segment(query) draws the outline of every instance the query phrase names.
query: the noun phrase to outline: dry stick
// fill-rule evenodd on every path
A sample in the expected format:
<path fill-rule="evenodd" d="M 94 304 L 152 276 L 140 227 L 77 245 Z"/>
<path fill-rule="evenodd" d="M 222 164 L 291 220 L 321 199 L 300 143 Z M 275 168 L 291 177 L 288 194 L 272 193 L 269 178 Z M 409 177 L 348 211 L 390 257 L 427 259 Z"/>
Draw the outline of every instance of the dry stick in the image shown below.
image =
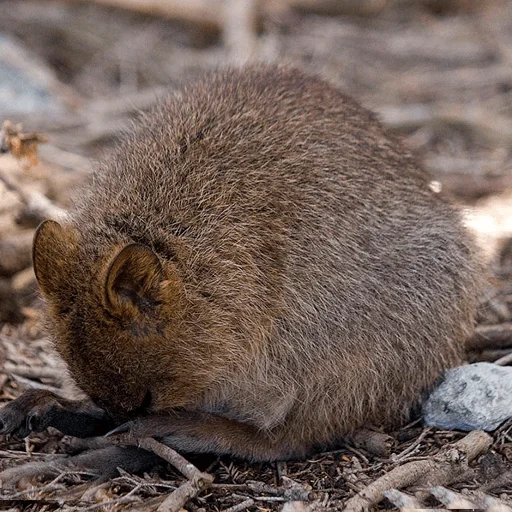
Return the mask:
<path fill-rule="evenodd" d="M 256 34 L 258 19 L 258 7 L 262 0 L 227 0 L 224 4 L 224 12 L 223 35 L 224 42 L 228 50 L 230 61 L 237 63 L 243 63 L 256 53 L 257 46 L 257 38 Z"/>
<path fill-rule="evenodd" d="M 396 468 L 379 478 L 360 492 L 346 503 L 345 512 L 361 512 L 370 508 L 382 500 L 384 491 L 391 489 L 400 489 L 414 484 L 437 485 L 444 485 L 449 483 L 467 469 L 467 463 L 482 453 L 488 450 L 492 443 L 492 438 L 483 431 L 472 431 L 464 438 L 453 444 L 445 446 L 433 459 L 411 462 Z"/>
<path fill-rule="evenodd" d="M 485 350 L 477 352 L 468 352 L 468 359 L 471 363 L 476 362 L 490 362 L 494 363 L 495 361 L 500 359 L 510 354 L 510 349 L 500 349 L 498 350 Z"/>
<path fill-rule="evenodd" d="M 476 508 L 475 504 L 468 499 L 441 486 L 430 488 L 429 492 L 441 503 L 450 509 L 472 509 Z"/>
<path fill-rule="evenodd" d="M 502 116 L 490 115 L 485 109 L 476 107 L 466 108 L 457 105 L 445 104 L 440 104 L 432 106 L 421 104 L 416 104 L 405 107 L 383 106 L 377 109 L 384 124 L 398 131 L 412 131 L 428 124 L 434 124 L 445 126 L 455 126 L 467 129 L 478 135 L 483 139 L 497 145 L 508 144 L 512 141 L 512 124 L 509 119 Z"/>
<path fill-rule="evenodd" d="M 135 11 L 176 20 L 180 20 L 199 25 L 205 30 L 216 32 L 222 27 L 222 2 L 209 0 L 91 0 L 97 3 Z M 300 11 L 328 15 L 374 15 L 386 8 L 390 0 L 265 0 L 261 2 L 263 11 L 268 12 L 285 11 L 289 9 L 295 9 Z"/>
<path fill-rule="evenodd" d="M 57 387 L 44 384 L 25 378 L 15 374 L 12 374 L 13 379 L 20 384 L 22 384 L 25 388 L 30 389 L 39 389 L 48 391 L 56 394 L 62 397 L 63 393 L 63 389 Z"/>
<path fill-rule="evenodd" d="M 435 176 L 439 176 L 442 185 L 442 189 L 453 194 L 457 197 L 468 200 L 473 200 L 495 194 L 500 194 L 505 190 L 512 188 L 512 176 L 506 172 L 499 175 L 491 173 L 485 174 L 485 167 L 479 164 L 474 161 L 463 169 L 457 167 L 458 163 L 454 164 L 455 159 L 448 157 L 427 157 L 425 160 L 425 167 Z M 440 165 L 443 160 L 446 166 L 441 167 Z"/>
<path fill-rule="evenodd" d="M 211 488 L 216 489 L 220 489 L 232 491 L 236 491 L 251 492 L 260 494 L 264 493 L 283 500 L 298 501 L 310 501 L 316 498 L 316 495 L 313 491 L 309 490 L 303 485 L 284 476 L 283 477 L 283 485 L 278 487 L 274 487 L 263 482 L 257 481 L 248 481 L 243 484 L 212 484 Z"/>
<path fill-rule="evenodd" d="M 213 481 L 213 476 L 202 472 L 171 448 L 150 437 L 147 437 L 133 441 L 129 441 L 129 443 L 152 452 L 159 456 L 168 462 L 189 479 L 169 495 L 158 508 L 156 512 L 177 512 L 183 508 L 187 501 L 195 497 L 202 491 L 211 485 Z"/>
<path fill-rule="evenodd" d="M 319 0 L 281 0 L 281 2 L 288 6 L 303 12 L 308 12 L 325 15 L 373 15 L 378 13 L 385 9 L 389 4 L 389 0 Z M 276 0 L 267 0 L 267 3 L 270 4 Z"/>
<path fill-rule="evenodd" d="M 90 505 L 82 509 L 84 511 L 90 511 L 100 509 L 104 507 L 108 508 L 109 506 L 125 504 L 130 504 L 134 502 L 140 502 L 142 498 L 134 496 L 142 487 L 142 485 L 138 485 L 126 494 L 122 496 Z"/>
<path fill-rule="evenodd" d="M 396 440 L 387 434 L 366 429 L 360 429 L 352 436 L 351 440 L 356 448 L 361 448 L 371 453 L 380 457 L 389 457 L 393 448 L 396 444 Z"/>
<path fill-rule="evenodd" d="M 494 362 L 494 364 L 505 366 L 512 363 L 512 352 L 510 352 L 510 353 L 501 357 Z"/>
<path fill-rule="evenodd" d="M 133 112 L 147 109 L 157 102 L 159 98 L 167 97 L 173 90 L 168 86 L 156 86 L 147 88 L 131 93 L 125 94 L 119 97 L 95 100 L 88 103 L 86 115 L 88 120 L 93 120 L 99 117 L 114 117 L 125 116 Z"/>
<path fill-rule="evenodd" d="M 409 455 L 417 450 L 419 446 L 426 436 L 431 430 L 431 428 L 425 428 L 421 433 L 419 437 L 408 447 L 396 456 L 392 458 L 392 463 L 396 464 L 406 459 Z"/>
<path fill-rule="evenodd" d="M 429 489 L 429 491 L 436 499 L 450 510 L 460 510 L 464 509 L 493 511 L 494 512 L 512 512 L 512 508 L 502 501 L 480 492 L 464 495 L 454 492 L 443 487 L 437 487 Z"/>
<path fill-rule="evenodd" d="M 67 212 L 63 209 L 55 205 L 44 195 L 36 191 L 25 190 L 22 187 L 8 179 L 7 177 L 0 173 L 0 181 L 3 182 L 7 189 L 17 194 L 22 203 L 25 204 L 29 211 L 40 220 L 51 219 L 59 221 L 67 219 Z"/>
<path fill-rule="evenodd" d="M 256 503 L 253 499 L 249 498 L 238 504 L 225 509 L 221 512 L 242 512 Z"/>
<path fill-rule="evenodd" d="M 31 460 L 37 458 L 43 458 L 41 459 L 50 458 L 54 458 L 55 454 L 51 454 L 36 452 L 32 452 L 28 453 L 24 451 L 14 450 L 0 450 L 0 459 L 12 458 L 13 459 L 27 459 Z"/>
<path fill-rule="evenodd" d="M 39 379 L 46 378 L 51 379 L 60 383 L 64 380 L 65 376 L 60 368 L 56 369 L 47 367 L 33 367 L 22 365 L 16 365 L 9 363 L 5 363 L 3 369 L 5 373 L 12 374 L 31 379 Z"/>
<path fill-rule="evenodd" d="M 383 495 L 395 506 L 400 509 L 400 512 L 408 512 L 414 510 L 418 510 L 424 508 L 416 498 L 401 492 L 396 489 L 392 489 L 384 492 Z"/>
<path fill-rule="evenodd" d="M 170 19 L 187 21 L 202 26 L 203 29 L 217 32 L 222 24 L 220 12 L 219 3 L 211 0 L 168 0 L 164 1 L 160 0 L 93 0 L 94 3 L 130 10 L 155 16 L 161 16 Z"/>
<path fill-rule="evenodd" d="M 204 30 L 217 33 L 223 25 L 222 2 L 209 0 L 91 0 L 96 3 L 163 17 L 174 20 L 184 21 L 198 25 Z M 301 11 L 335 15 L 346 14 L 375 14 L 387 6 L 389 0 L 264 0 L 263 10 L 272 12 L 277 10 L 296 9 Z"/>
<path fill-rule="evenodd" d="M 252 492 L 270 494 L 276 497 L 280 497 L 286 500 L 295 501 L 308 501 L 315 497 L 313 493 L 302 485 L 295 481 L 286 477 L 283 477 L 283 486 L 276 488 L 262 482 L 256 481 L 247 481 L 246 485 Z"/>
<path fill-rule="evenodd" d="M 81 155 L 66 151 L 52 145 L 47 144 L 39 148 L 39 154 L 43 160 L 52 164 L 57 165 L 62 168 L 70 169 L 74 171 L 90 171 L 92 166 L 91 160 Z"/>

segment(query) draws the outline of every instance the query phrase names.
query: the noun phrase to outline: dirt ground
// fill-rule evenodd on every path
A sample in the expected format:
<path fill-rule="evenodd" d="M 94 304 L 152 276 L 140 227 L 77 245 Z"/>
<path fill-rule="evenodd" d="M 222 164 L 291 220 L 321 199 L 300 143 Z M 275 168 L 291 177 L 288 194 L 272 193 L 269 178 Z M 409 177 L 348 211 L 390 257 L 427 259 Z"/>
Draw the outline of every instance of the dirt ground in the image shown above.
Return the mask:
<path fill-rule="evenodd" d="M 448 191 L 466 210 L 468 223 L 483 246 L 492 278 L 480 308 L 479 325 L 470 343 L 469 360 L 512 364 L 512 87 L 512 0 L 367 0 L 362 2 L 323 0 L 248 2 L 231 2 L 220 0 L 188 2 L 205 9 L 178 9 L 183 2 L 168 0 L 161 9 L 143 13 L 136 9 L 153 2 L 119 0 L 118 5 L 131 5 L 132 10 L 109 6 L 115 1 L 0 0 L 0 122 L 5 122 L 0 143 L 0 406 L 30 388 L 57 390 L 70 397 L 77 394 L 43 329 L 31 259 L 31 242 L 35 227 L 43 218 L 59 218 L 73 202 L 73 192 L 130 121 L 167 92 L 187 83 L 205 71 L 250 57 L 268 61 L 287 60 L 323 75 L 377 112 L 383 122 L 404 138 L 431 173 L 436 186 Z M 319 454 L 306 461 L 274 464 L 250 464 L 221 456 L 191 459 L 198 469 L 214 476 L 214 483 L 185 502 L 185 511 L 252 511 L 361 510 L 362 504 L 380 509 L 402 508 L 478 508 L 504 511 L 512 508 L 512 421 L 503 425 L 490 436 L 425 429 L 419 419 L 398 431 L 384 434 L 375 428 L 341 446 L 337 451 Z M 56 465 L 51 478 L 24 477 L 15 488 L 4 486 L 0 489 L 0 510 L 175 510 L 167 499 L 172 491 L 188 481 L 166 462 L 145 476 L 125 474 L 103 483 L 84 471 L 59 470 L 56 455 L 80 451 L 84 446 L 52 430 L 20 442 L 0 438 L 0 471 L 30 461 Z M 397 494 L 383 498 L 382 491 L 395 488 Z M 367 501 L 348 500 L 366 495 Z"/>

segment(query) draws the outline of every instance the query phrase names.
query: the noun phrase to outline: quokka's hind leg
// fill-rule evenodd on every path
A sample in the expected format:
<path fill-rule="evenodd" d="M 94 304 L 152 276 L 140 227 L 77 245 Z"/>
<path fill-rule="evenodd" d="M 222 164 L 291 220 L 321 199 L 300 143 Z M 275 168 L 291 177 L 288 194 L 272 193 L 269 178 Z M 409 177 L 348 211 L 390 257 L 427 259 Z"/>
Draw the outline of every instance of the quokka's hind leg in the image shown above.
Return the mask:
<path fill-rule="evenodd" d="M 289 433 L 285 426 L 270 432 L 264 431 L 248 423 L 244 423 L 207 413 L 184 411 L 177 411 L 165 416 L 149 416 L 140 418 L 122 425 L 109 432 L 108 436 L 123 434 L 135 439 L 145 437 L 157 437 L 164 443 L 180 452 L 189 453 L 209 453 L 221 455 L 225 454 L 254 461 L 263 461 L 282 460 L 305 457 L 312 449 Z"/>

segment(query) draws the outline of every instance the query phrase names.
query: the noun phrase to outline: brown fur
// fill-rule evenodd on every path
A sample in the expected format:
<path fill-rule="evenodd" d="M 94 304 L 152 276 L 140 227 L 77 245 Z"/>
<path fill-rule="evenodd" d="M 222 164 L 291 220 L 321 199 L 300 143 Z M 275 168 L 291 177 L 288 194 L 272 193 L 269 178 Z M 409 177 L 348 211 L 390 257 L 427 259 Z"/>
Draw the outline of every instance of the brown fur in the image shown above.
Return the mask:
<path fill-rule="evenodd" d="M 292 69 L 258 66 L 215 73 L 147 113 L 99 169 L 67 224 L 45 223 L 36 237 L 34 259 L 37 276 L 48 303 L 50 323 L 57 348 L 79 386 L 99 405 L 120 421 L 130 417 L 151 396 L 144 433 L 163 435 L 168 443 L 184 450 L 211 451 L 262 460 L 304 456 L 316 446 L 329 446 L 364 423 L 395 426 L 406 418 L 409 409 L 448 367 L 457 364 L 473 320 L 478 281 L 473 247 L 455 210 L 443 196 L 429 189 L 428 177 L 398 140 L 387 134 L 371 113 L 327 83 Z"/>

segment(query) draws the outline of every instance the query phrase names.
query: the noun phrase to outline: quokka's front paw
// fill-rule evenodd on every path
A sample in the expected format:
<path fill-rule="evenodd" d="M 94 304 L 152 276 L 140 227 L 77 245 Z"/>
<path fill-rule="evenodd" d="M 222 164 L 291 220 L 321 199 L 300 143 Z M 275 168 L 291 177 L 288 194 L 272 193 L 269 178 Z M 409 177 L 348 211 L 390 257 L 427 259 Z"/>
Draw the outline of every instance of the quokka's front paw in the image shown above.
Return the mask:
<path fill-rule="evenodd" d="M 27 390 L 23 395 L 9 403 L 0 410 L 0 435 L 11 436 L 17 439 L 23 439 L 33 432 L 41 432 L 49 426 L 59 404 L 52 393 L 44 390 Z"/>

